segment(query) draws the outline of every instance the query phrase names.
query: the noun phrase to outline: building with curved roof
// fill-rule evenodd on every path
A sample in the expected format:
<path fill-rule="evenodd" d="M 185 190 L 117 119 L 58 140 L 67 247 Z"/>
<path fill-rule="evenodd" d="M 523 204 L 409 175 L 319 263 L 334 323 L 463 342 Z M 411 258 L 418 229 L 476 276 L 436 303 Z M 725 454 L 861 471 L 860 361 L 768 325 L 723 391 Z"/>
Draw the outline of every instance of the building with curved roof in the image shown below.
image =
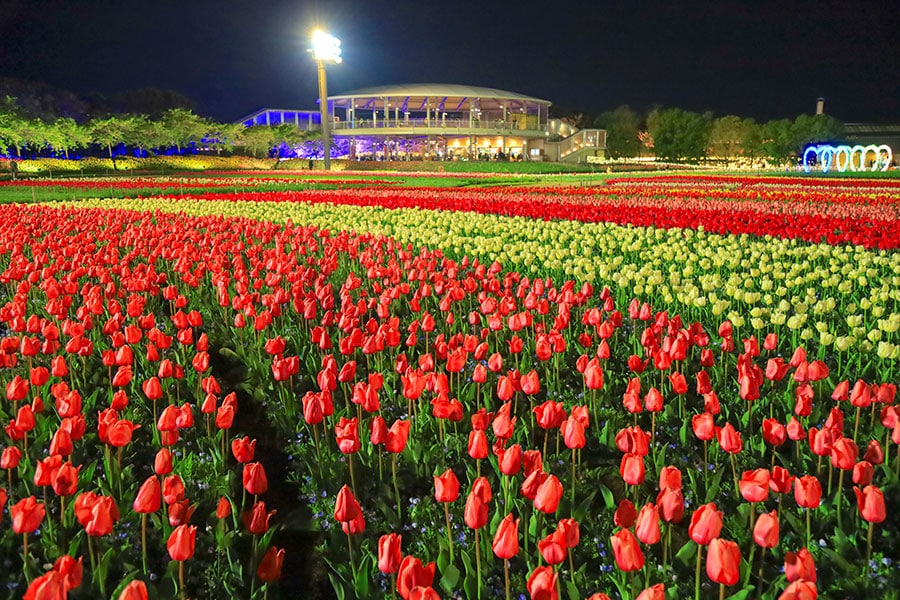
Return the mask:
<path fill-rule="evenodd" d="M 605 150 L 605 132 L 598 130 L 583 130 L 560 141 L 556 126 L 549 117 L 550 101 L 514 92 L 490 88 L 455 84 L 418 83 L 370 87 L 328 96 L 329 114 L 333 115 L 331 130 L 335 140 L 345 140 L 350 158 L 364 159 L 415 160 L 582 160 L 591 155 L 602 155 Z M 275 124 L 295 121 L 303 128 L 314 127 L 312 112 L 303 120 L 304 111 L 278 111 L 264 109 L 242 119 L 245 124 Z"/>

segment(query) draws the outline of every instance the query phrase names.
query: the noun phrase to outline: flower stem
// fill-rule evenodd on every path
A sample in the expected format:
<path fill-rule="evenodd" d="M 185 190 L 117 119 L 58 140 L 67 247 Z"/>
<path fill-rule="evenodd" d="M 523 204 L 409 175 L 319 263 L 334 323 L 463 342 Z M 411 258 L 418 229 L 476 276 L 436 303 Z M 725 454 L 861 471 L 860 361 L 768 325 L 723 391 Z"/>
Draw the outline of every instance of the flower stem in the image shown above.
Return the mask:
<path fill-rule="evenodd" d="M 698 549 L 696 565 L 695 572 L 695 600 L 700 600 L 700 579 L 702 559 L 703 546 L 698 544 Z"/>
<path fill-rule="evenodd" d="M 184 571 L 183 567 L 184 565 L 184 561 L 179 561 L 179 595 L 182 600 L 184 600 L 186 597 L 184 582 Z"/>
<path fill-rule="evenodd" d="M 142 562 L 143 569 L 145 573 L 148 573 L 147 562 L 146 536 L 147 534 L 147 513 L 143 513 L 142 516 L 141 526 Z"/>
<path fill-rule="evenodd" d="M 867 548 L 866 559 L 864 568 L 865 568 L 867 574 L 868 574 L 871 557 L 873 532 L 874 523 L 869 522 L 868 526 L 867 539 Z"/>
<path fill-rule="evenodd" d="M 445 517 L 449 547 L 450 557 L 451 565 L 454 561 L 454 546 L 452 538 L 452 534 L 451 530 L 449 512 L 449 503 L 446 502 L 442 503 L 444 507 Z"/>
<path fill-rule="evenodd" d="M 394 488 L 398 519 L 402 522 L 402 513 L 400 496 L 399 489 L 397 481 L 397 454 L 393 452 L 392 457 L 392 475 Z"/>
<path fill-rule="evenodd" d="M 476 576 L 477 596 L 478 600 L 482 599 L 481 598 L 482 585 L 481 570 L 480 544 L 479 535 L 479 530 L 475 528 L 475 542 L 476 564 Z"/>
<path fill-rule="evenodd" d="M 505 596 L 506 600 L 510 600 L 510 590 L 509 567 L 509 560 L 505 558 L 504 563 L 505 587 Z"/>

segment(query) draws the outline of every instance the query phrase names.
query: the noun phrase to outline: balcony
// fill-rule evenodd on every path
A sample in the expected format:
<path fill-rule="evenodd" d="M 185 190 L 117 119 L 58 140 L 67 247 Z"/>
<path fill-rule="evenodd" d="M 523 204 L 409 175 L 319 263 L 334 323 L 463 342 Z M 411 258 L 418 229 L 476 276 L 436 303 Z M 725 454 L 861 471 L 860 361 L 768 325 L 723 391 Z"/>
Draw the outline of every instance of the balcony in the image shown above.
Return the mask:
<path fill-rule="evenodd" d="M 358 119 L 351 121 L 340 121 L 333 123 L 332 130 L 334 135 L 342 136 L 363 135 L 385 136 L 390 135 L 413 135 L 418 136 L 437 135 L 514 136 L 534 138 L 544 138 L 548 132 L 546 126 L 539 126 L 536 119 L 521 120 L 450 119 L 398 118 L 400 119 Z"/>

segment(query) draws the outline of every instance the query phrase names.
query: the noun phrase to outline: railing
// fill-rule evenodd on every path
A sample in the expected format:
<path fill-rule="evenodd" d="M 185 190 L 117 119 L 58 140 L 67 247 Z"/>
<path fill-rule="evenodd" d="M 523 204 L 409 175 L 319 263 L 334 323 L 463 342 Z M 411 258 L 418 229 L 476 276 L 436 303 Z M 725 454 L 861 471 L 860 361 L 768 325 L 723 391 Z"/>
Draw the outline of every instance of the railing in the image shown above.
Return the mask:
<path fill-rule="evenodd" d="M 445 130 L 474 129 L 506 130 L 512 133 L 528 131 L 546 131 L 548 127 L 544 123 L 537 129 L 527 129 L 524 122 L 497 120 L 439 119 L 401 118 L 399 119 L 357 119 L 353 121 L 340 121 L 332 124 L 332 130 L 349 130 L 426 128 L 430 129 Z"/>
<path fill-rule="evenodd" d="M 605 131 L 589 129 L 587 130 L 582 130 L 571 136 L 560 141 L 559 152 L 559 158 L 561 159 L 584 148 L 605 148 Z"/>

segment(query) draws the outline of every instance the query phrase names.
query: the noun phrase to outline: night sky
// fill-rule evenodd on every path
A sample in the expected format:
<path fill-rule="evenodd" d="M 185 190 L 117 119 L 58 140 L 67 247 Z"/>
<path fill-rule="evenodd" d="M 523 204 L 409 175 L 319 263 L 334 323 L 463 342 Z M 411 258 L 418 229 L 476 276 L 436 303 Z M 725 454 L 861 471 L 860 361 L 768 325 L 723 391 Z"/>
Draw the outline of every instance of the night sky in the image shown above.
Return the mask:
<path fill-rule="evenodd" d="M 900 123 L 900 12 L 893 1 L 800 3 L 779 0 L 699 2 L 672 0 L 519 2 L 399 0 L 0 0 L 0 75 L 42 82 L 80 93 L 94 90 L 109 94 L 142 87 L 175 89 L 196 101 L 199 113 L 229 122 L 262 107 L 315 109 L 317 92 L 314 63 L 306 50 L 311 29 L 318 24 L 342 40 L 344 63 L 328 69 L 329 93 L 341 93 L 367 86 L 407 83 L 456 83 L 508 89 L 552 101 L 555 107 L 594 114 L 627 103 L 640 112 L 656 105 L 753 117 L 761 121 L 814 112 L 816 97 L 824 96 L 826 112 L 846 122 Z"/>

